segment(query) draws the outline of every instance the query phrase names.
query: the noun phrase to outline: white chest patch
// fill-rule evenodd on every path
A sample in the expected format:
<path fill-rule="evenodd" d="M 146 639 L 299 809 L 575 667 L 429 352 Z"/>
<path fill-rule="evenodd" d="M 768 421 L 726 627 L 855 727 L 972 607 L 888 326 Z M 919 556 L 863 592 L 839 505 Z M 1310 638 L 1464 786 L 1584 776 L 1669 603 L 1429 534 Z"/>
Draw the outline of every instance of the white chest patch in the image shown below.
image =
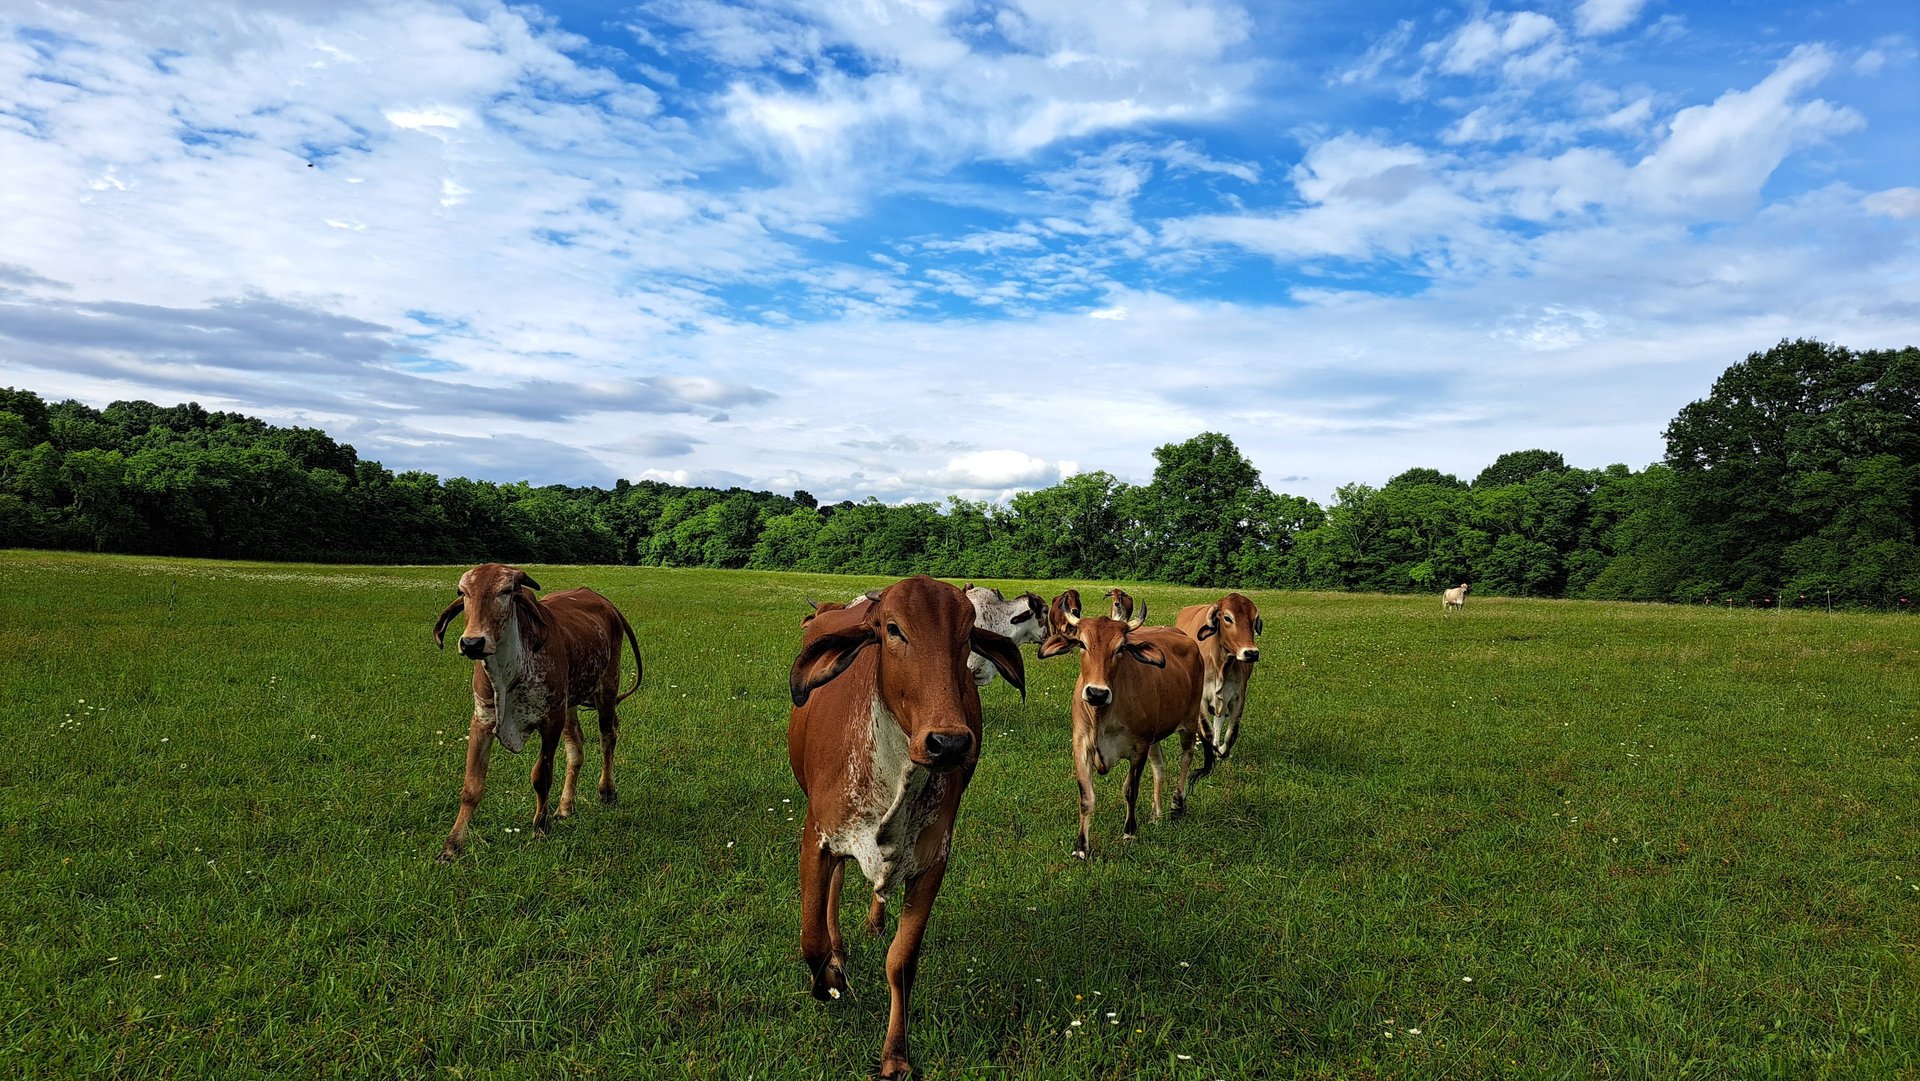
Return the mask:
<path fill-rule="evenodd" d="M 493 723 L 496 738 L 508 751 L 517 754 L 523 750 L 529 732 L 538 727 L 548 708 L 548 689 L 541 671 L 527 671 L 517 640 L 511 649 L 505 645 L 486 661 L 486 671 L 493 688 L 493 700 L 490 706 L 476 699 L 476 711 L 483 720 Z"/>
<path fill-rule="evenodd" d="M 871 756 L 868 763 L 850 763 L 848 772 L 849 804 L 859 809 L 846 824 L 825 839 L 830 853 L 854 858 L 878 897 L 884 899 L 918 869 L 915 849 L 919 836 L 941 801 L 947 777 L 914 764 L 908 756 L 907 736 L 876 695 L 871 707 Z"/>

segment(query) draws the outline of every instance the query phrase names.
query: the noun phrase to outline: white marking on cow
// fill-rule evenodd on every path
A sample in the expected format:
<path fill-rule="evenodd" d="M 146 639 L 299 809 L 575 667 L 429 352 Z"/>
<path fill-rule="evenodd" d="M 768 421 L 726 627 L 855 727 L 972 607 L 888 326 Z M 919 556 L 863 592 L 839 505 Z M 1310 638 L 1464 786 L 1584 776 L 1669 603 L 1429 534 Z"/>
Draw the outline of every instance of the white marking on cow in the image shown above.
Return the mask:
<path fill-rule="evenodd" d="M 939 803 L 946 779 L 910 761 L 906 732 L 876 694 L 870 707 L 871 725 L 868 761 L 850 760 L 848 775 L 850 803 L 862 809 L 823 842 L 832 854 L 853 857 L 872 886 L 875 896 L 885 901 L 893 887 L 909 878 L 918 868 L 914 844 Z"/>

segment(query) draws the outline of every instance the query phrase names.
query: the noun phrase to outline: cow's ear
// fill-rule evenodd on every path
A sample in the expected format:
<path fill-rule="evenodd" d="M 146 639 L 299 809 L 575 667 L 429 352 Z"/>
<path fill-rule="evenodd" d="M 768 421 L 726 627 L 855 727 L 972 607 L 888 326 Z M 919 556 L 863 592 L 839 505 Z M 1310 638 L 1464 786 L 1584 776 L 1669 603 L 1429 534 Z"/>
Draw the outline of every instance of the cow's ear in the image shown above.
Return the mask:
<path fill-rule="evenodd" d="M 833 680 L 849 667 L 862 649 L 874 644 L 876 637 L 871 625 L 863 623 L 848 630 L 824 633 L 806 642 L 793 664 L 790 674 L 790 696 L 796 707 L 805 705 L 813 690 Z"/>
<path fill-rule="evenodd" d="M 1023 609 L 1020 613 L 1011 617 L 1010 624 L 1019 624 L 1029 621 L 1034 618 L 1034 612 L 1030 609 Z"/>
<path fill-rule="evenodd" d="M 1062 634 L 1051 634 L 1040 646 L 1037 655 L 1039 659 L 1050 659 L 1068 652 L 1080 644 L 1077 640 Z"/>
<path fill-rule="evenodd" d="M 1019 690 L 1024 701 L 1024 672 L 1023 661 L 1018 648 L 1012 640 L 996 632 L 976 627 L 971 630 L 970 644 L 972 652 L 979 654 L 991 662 L 1005 680 Z"/>
<path fill-rule="evenodd" d="M 1208 638 L 1218 633 L 1218 625 L 1219 607 L 1216 603 L 1208 611 L 1206 624 L 1202 626 L 1196 635 L 1196 641 L 1204 641 Z"/>
<path fill-rule="evenodd" d="M 1256 635 L 1263 633 L 1264 626 L 1263 617 L 1256 616 L 1253 625 L 1253 630 Z"/>
<path fill-rule="evenodd" d="M 543 588 L 523 570 L 516 569 L 516 585 L 521 588 L 529 589 L 538 592 Z"/>
<path fill-rule="evenodd" d="M 434 628 L 434 634 L 436 645 L 440 648 L 444 648 L 444 633 L 450 621 L 464 609 L 464 598 L 458 597 L 440 614 Z"/>
<path fill-rule="evenodd" d="M 548 622 L 542 606 L 527 589 L 519 589 L 514 593 L 514 603 L 523 620 L 521 632 L 530 652 L 539 652 L 546 643 L 548 635 Z"/>
<path fill-rule="evenodd" d="M 1150 643 L 1129 641 L 1122 647 L 1129 653 L 1141 662 L 1159 668 L 1164 668 L 1166 664 L 1166 656 L 1160 648 Z"/>

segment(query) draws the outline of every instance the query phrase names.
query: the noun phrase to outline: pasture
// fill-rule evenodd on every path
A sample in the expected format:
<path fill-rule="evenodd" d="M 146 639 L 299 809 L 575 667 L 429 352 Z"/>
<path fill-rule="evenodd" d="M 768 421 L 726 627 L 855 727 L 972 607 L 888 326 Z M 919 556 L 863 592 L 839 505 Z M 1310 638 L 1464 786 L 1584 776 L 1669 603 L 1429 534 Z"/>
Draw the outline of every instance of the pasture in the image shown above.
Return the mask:
<path fill-rule="evenodd" d="M 1235 758 L 1195 789 L 1188 818 L 1120 841 L 1120 774 L 1101 780 L 1090 864 L 1069 859 L 1076 817 L 1066 718 L 1077 662 L 1027 660 L 1028 699 L 998 681 L 983 692 L 987 734 L 914 992 L 913 1054 L 921 1078 L 1894 1077 L 1920 1073 L 1920 619 L 1469 597 L 1463 614 L 1443 618 L 1438 597 L 1257 593 L 1267 629 Z M 786 765 L 787 674 L 807 596 L 839 600 L 882 580 L 762 573 L 530 566 L 549 590 L 592 584 L 633 620 L 647 667 L 643 689 L 622 707 L 618 806 L 593 801 L 594 723 L 579 813 L 533 841 L 527 756 L 499 751 L 468 851 L 449 867 L 432 862 L 457 808 L 471 666 L 430 637 L 460 569 L 297 566 L 0 552 L 0 889 L 0 1077 L 313 1077 L 317 1076 L 843 1078 L 870 1072 L 886 1023 L 883 945 L 859 933 L 865 892 L 851 869 L 846 910 L 856 1000 L 816 1004 L 797 947 L 798 792 Z M 1155 624 L 1218 592 L 1128 584 Z"/>

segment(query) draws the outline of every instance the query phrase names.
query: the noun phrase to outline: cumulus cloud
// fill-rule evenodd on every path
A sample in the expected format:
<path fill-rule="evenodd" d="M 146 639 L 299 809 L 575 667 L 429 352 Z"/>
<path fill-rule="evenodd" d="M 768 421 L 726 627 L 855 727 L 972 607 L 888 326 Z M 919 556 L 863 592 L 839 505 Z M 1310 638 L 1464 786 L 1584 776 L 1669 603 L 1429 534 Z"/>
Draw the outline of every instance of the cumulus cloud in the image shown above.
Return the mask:
<path fill-rule="evenodd" d="M 1752 89 L 1725 92 L 1711 104 L 1687 107 L 1672 117 L 1664 142 L 1636 165 L 1629 183 L 1636 194 L 1653 206 L 1727 213 L 1749 209 L 1758 198 L 1761 187 L 1792 151 L 1860 128 L 1865 122 L 1857 111 L 1822 100 L 1798 100 L 1831 71 L 1833 56 L 1820 46 L 1800 46 Z"/>
<path fill-rule="evenodd" d="M 1632 24 L 1638 16 L 1647 0 L 1581 0 L 1576 9 L 1576 23 L 1582 35 L 1603 35 L 1617 32 Z"/>

